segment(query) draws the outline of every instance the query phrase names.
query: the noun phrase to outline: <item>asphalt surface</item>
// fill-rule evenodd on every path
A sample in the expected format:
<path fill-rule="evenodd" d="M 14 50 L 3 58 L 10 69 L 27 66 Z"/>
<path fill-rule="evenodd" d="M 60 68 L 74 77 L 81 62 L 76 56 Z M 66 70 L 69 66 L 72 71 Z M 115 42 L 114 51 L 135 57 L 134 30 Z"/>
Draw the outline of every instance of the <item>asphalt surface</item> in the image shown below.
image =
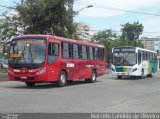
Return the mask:
<path fill-rule="evenodd" d="M 61 88 L 58 87 L 54 84 L 38 84 L 32 88 L 28 88 L 25 84 L 21 82 L 17 82 L 7 81 L 0 82 L 0 112 L 19 113 L 60 113 L 82 112 L 86 113 L 99 112 L 119 112 L 117 113 L 124 112 L 136 112 L 134 113 L 141 112 L 160 112 L 160 73 L 151 78 L 137 79 L 130 78 L 130 79 L 126 78 L 120 81 L 110 74 L 109 75 L 105 75 L 99 78 L 96 83 L 86 83 L 82 81 L 77 81 L 65 87 Z"/>

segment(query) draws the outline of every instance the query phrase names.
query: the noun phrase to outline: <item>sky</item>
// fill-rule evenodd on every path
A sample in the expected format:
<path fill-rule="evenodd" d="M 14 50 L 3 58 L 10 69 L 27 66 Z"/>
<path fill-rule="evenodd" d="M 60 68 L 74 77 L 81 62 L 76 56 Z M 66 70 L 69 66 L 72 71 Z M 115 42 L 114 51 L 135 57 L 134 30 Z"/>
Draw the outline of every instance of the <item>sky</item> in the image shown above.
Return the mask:
<path fill-rule="evenodd" d="M 79 11 L 79 14 L 74 17 L 75 22 L 83 22 L 89 25 L 90 25 L 90 30 L 93 32 L 101 31 L 107 29 L 111 29 L 119 34 L 120 34 L 121 26 L 122 25 L 128 22 L 132 23 L 138 21 L 143 24 L 144 28 L 144 32 L 141 37 L 160 37 L 160 0 L 76 0 L 75 4 L 74 5 L 74 10 Z M 9 6 L 14 6 L 16 2 L 20 2 L 20 0 L 0 0 L 0 5 Z M 137 12 L 144 13 L 155 14 L 158 16 L 152 15 L 137 14 L 135 13 L 125 12 L 122 10 Z M 4 11 L 7 9 L 0 7 L 0 12 Z M 89 8 L 84 8 L 85 7 L 89 5 L 93 5 L 93 7 Z M 85 9 L 81 10 L 83 8 Z"/>
<path fill-rule="evenodd" d="M 120 33 L 121 25 L 126 23 L 128 22 L 132 23 L 138 21 L 143 24 L 144 28 L 144 35 L 143 33 L 142 37 L 158 37 L 160 36 L 160 0 L 78 0 L 75 5 L 74 8 L 74 9 L 79 10 L 84 7 L 88 5 L 93 5 L 93 7 L 91 8 L 86 8 L 79 12 L 79 16 L 78 14 L 75 18 L 76 21 L 83 22 L 90 24 L 91 30 L 96 31 L 98 30 L 111 29 L 114 31 L 117 31 L 117 33 Z M 155 14 L 159 15 L 159 16 L 155 16 L 139 14 L 132 13 L 121 11 L 120 12 L 119 9 L 138 12 L 145 13 Z M 118 9 L 119 10 L 116 10 L 114 9 Z"/>

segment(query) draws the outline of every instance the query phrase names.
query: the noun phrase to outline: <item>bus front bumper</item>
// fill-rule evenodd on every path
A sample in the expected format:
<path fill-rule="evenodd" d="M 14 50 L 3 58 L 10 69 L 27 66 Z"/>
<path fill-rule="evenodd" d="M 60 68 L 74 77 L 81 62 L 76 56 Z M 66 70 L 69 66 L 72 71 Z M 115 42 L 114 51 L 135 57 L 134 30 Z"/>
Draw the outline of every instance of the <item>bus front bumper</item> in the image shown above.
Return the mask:
<path fill-rule="evenodd" d="M 22 72 L 24 71 L 20 72 L 14 72 L 14 70 L 8 70 L 8 76 L 9 80 L 14 81 L 29 82 L 45 82 L 46 78 L 47 78 L 47 74 L 45 73 L 39 75 L 38 76 L 36 71 L 32 72 Z"/>

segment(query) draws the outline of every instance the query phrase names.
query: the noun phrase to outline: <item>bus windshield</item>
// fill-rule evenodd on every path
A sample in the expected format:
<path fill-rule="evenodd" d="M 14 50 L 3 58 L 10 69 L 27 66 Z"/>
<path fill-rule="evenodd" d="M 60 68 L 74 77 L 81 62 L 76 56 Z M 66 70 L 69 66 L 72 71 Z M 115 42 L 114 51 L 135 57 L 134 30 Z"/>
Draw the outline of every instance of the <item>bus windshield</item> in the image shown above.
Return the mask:
<path fill-rule="evenodd" d="M 9 58 L 9 65 L 13 68 L 38 68 L 42 66 L 45 60 L 46 45 L 46 41 L 42 39 L 20 39 L 12 41 L 10 49 Z"/>
<path fill-rule="evenodd" d="M 123 53 L 122 52 L 118 53 L 113 53 L 113 64 L 116 66 L 131 66 L 135 65 L 137 61 L 136 58 L 136 53 L 131 52 L 127 52 Z"/>

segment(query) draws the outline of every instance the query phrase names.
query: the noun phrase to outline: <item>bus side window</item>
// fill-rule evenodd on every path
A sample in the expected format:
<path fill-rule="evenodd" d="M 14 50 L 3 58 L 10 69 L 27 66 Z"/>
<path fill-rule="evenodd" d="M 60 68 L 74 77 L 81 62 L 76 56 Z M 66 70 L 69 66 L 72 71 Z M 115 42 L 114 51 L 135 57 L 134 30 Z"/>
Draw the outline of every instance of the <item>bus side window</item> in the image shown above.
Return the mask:
<path fill-rule="evenodd" d="M 87 47 L 86 46 L 82 46 L 82 60 L 86 60 L 87 58 Z"/>
<path fill-rule="evenodd" d="M 152 60 L 152 53 L 150 51 L 150 60 Z"/>
<path fill-rule="evenodd" d="M 148 52 L 148 59 L 151 60 L 150 52 Z"/>
<path fill-rule="evenodd" d="M 99 52 L 98 48 L 95 48 L 95 59 L 98 60 L 99 58 L 99 53 L 98 50 Z"/>
<path fill-rule="evenodd" d="M 48 48 L 48 63 L 51 64 L 58 59 L 59 53 L 59 45 L 55 43 L 49 43 Z"/>
<path fill-rule="evenodd" d="M 72 58 L 73 58 L 73 44 L 71 42 L 69 45 L 69 57 Z"/>
<path fill-rule="evenodd" d="M 143 53 L 143 60 L 146 60 L 146 54 L 144 50 Z"/>
<path fill-rule="evenodd" d="M 154 53 L 152 53 L 152 61 L 154 58 Z"/>
<path fill-rule="evenodd" d="M 73 44 L 73 59 L 79 59 L 79 49 L 78 46 L 79 48 L 78 44 Z"/>
<path fill-rule="evenodd" d="M 138 50 L 138 65 L 142 64 L 141 63 L 141 56 L 142 58 L 141 54 L 142 55 L 140 50 Z"/>
<path fill-rule="evenodd" d="M 89 54 L 90 56 L 89 51 L 89 47 L 87 45 L 87 58 L 89 61 L 90 57 Z"/>
<path fill-rule="evenodd" d="M 149 52 L 146 52 L 146 59 L 149 60 Z"/>
<path fill-rule="evenodd" d="M 63 48 L 62 53 L 62 57 L 65 59 L 69 59 L 70 58 L 69 51 L 69 43 L 65 42 L 62 42 L 62 50 Z"/>
<path fill-rule="evenodd" d="M 82 46 L 80 45 L 78 45 L 78 47 L 79 59 L 82 59 Z"/>
<path fill-rule="evenodd" d="M 91 60 L 95 59 L 92 57 L 94 57 L 93 52 L 93 47 L 89 47 L 89 59 Z"/>
<path fill-rule="evenodd" d="M 96 48 L 98 49 L 97 54 L 97 59 L 100 60 L 101 60 L 100 48 Z"/>
<path fill-rule="evenodd" d="M 154 52 L 154 60 L 157 60 L 157 56 Z"/>
<path fill-rule="evenodd" d="M 100 60 L 103 60 L 104 58 L 104 49 L 102 47 L 100 50 Z M 112 56 L 111 55 L 111 57 L 112 57 Z"/>

